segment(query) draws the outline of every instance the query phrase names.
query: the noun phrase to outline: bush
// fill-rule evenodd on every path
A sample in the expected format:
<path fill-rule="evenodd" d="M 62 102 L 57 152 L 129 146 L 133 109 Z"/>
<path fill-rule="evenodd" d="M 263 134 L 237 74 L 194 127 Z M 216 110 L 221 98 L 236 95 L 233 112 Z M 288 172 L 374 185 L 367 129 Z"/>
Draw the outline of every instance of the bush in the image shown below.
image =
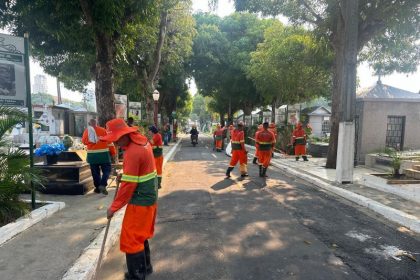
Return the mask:
<path fill-rule="evenodd" d="M 13 149 L 10 142 L 6 141 L 5 134 L 17 124 L 26 120 L 26 114 L 15 108 L 0 106 L 0 192 L 0 226 L 13 221 L 29 211 L 29 205 L 19 200 L 19 195 L 30 190 L 29 182 L 32 182 L 36 185 L 40 185 L 42 181 L 38 171 L 30 167 L 29 160 L 29 156 L 22 150 Z"/>

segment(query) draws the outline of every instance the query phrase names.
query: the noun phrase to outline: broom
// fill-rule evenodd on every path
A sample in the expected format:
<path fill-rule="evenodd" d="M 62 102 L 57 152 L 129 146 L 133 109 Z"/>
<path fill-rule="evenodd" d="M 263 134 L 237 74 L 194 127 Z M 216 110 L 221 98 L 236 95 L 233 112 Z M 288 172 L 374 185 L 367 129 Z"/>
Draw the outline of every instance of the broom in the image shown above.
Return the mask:
<path fill-rule="evenodd" d="M 106 241 L 110 225 L 112 217 L 111 219 L 108 219 L 106 227 L 102 244 L 99 256 L 98 261 L 95 272 L 95 280 L 97 276 L 98 275 L 102 260 L 104 252 Z M 113 200 L 115 200 L 116 196 L 117 195 L 120 183 L 120 176 L 117 176 L 116 179 L 117 184 Z M 113 182 L 112 180 L 110 184 Z"/>

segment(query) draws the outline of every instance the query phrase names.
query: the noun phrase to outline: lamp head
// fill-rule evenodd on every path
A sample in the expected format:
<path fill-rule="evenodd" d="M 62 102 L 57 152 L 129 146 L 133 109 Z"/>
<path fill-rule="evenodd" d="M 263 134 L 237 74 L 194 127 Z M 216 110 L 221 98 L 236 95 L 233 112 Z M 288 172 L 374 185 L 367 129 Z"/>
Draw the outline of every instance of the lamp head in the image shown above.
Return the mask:
<path fill-rule="evenodd" d="M 152 96 L 153 94 L 153 99 L 154 101 L 158 101 L 160 96 L 160 95 L 159 91 L 155 90 L 154 89 Z"/>

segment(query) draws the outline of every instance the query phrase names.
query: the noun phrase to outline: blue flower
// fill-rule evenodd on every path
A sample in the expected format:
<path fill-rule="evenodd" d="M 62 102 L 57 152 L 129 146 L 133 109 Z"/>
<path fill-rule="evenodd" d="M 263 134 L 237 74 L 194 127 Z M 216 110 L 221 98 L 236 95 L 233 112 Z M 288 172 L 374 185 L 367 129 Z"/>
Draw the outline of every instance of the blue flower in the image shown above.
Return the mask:
<path fill-rule="evenodd" d="M 35 155 L 38 156 L 50 155 L 50 156 L 54 155 L 58 155 L 63 151 L 66 149 L 62 143 L 58 143 L 56 144 L 45 144 L 41 145 L 38 149 L 35 150 Z"/>

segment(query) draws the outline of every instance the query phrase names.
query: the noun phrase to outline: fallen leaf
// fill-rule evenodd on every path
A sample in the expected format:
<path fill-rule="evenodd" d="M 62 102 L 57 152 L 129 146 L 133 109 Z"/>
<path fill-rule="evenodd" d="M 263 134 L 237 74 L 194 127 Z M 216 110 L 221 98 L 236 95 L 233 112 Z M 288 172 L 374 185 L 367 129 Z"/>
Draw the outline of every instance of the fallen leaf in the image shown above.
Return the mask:
<path fill-rule="evenodd" d="M 337 244 L 333 243 L 332 246 L 334 248 L 338 248 L 339 246 Z"/>
<path fill-rule="evenodd" d="M 404 233 L 410 233 L 411 231 L 411 230 L 407 228 L 402 226 L 402 227 L 397 228 L 398 231 Z"/>
<path fill-rule="evenodd" d="M 97 208 L 97 210 L 102 210 L 104 207 L 104 205 L 99 205 Z"/>
<path fill-rule="evenodd" d="M 412 261 L 417 262 L 416 258 L 411 254 L 407 252 L 401 252 L 396 255 L 398 257 L 404 256 L 412 260 Z"/>
<path fill-rule="evenodd" d="M 309 241 L 305 240 L 304 239 L 304 243 L 308 244 L 309 245 L 313 244 Z"/>

